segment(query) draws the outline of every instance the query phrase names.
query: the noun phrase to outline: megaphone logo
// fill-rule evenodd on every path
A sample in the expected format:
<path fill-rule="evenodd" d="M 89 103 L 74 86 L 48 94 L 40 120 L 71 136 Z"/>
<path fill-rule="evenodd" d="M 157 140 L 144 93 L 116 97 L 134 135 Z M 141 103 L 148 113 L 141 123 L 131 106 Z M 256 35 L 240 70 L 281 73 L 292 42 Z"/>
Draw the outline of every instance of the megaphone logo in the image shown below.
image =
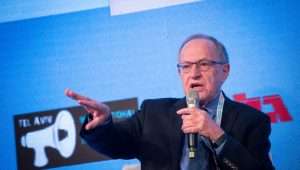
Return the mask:
<path fill-rule="evenodd" d="M 34 162 L 34 166 L 38 167 L 42 167 L 48 164 L 48 160 L 47 156 L 45 152 L 45 147 L 51 147 L 57 149 L 62 157 L 69 158 L 73 153 L 75 149 L 76 141 L 76 130 L 74 120 L 70 112 L 66 110 L 62 110 L 57 114 L 56 120 L 54 124 L 50 126 L 40 130 L 28 133 L 21 137 L 21 146 L 34 149 L 35 155 Z"/>

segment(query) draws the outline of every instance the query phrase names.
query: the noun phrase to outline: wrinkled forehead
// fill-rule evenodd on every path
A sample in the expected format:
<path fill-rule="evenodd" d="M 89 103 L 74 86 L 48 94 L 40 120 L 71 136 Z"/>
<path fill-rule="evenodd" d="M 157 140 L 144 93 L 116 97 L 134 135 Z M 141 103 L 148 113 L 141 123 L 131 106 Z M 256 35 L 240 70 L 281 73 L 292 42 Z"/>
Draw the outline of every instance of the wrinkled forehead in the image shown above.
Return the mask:
<path fill-rule="evenodd" d="M 179 62 L 190 61 L 195 61 L 207 59 L 208 60 L 218 60 L 222 59 L 219 57 L 221 56 L 219 51 L 214 43 L 215 42 L 209 41 L 211 40 L 196 38 L 198 39 L 193 39 L 189 41 L 184 44 L 179 52 L 178 59 Z"/>

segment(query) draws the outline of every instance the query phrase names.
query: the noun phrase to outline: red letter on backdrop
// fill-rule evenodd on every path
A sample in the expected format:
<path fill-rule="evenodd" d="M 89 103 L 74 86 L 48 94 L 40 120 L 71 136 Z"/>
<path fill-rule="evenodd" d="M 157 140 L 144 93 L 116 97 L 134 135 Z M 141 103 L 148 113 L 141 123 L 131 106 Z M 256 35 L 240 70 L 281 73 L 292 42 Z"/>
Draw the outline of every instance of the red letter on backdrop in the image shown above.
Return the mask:
<path fill-rule="evenodd" d="M 273 111 L 267 113 L 270 118 L 272 123 L 275 123 L 279 121 L 284 122 L 293 120 L 292 119 L 292 118 L 284 104 L 281 97 L 278 95 L 264 96 L 262 99 L 264 100 L 261 103 L 261 97 L 247 98 L 245 93 L 240 93 L 233 96 L 234 100 L 248 105 L 259 110 L 262 110 L 262 104 L 268 104 L 272 105 L 273 109 Z"/>

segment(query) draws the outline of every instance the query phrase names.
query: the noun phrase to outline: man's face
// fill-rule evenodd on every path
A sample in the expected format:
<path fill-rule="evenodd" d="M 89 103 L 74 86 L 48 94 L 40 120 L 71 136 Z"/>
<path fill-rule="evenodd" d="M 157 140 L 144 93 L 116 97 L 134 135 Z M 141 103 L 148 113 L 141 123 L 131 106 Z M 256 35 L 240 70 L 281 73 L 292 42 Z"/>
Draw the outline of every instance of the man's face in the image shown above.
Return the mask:
<path fill-rule="evenodd" d="M 182 81 L 185 94 L 187 94 L 192 88 L 197 91 L 200 98 L 200 101 L 204 104 L 213 99 L 217 95 L 220 90 L 221 86 L 226 79 L 229 73 L 229 64 L 213 64 L 209 66 L 207 70 L 203 71 L 198 68 L 202 66 L 197 66 L 193 64 L 191 70 L 188 72 L 179 72 Z M 225 62 L 223 58 L 219 56 L 219 53 L 215 46 L 213 42 L 205 39 L 193 39 L 186 44 L 182 49 L 179 55 L 179 63 L 182 64 L 199 62 L 200 61 L 208 61 Z"/>

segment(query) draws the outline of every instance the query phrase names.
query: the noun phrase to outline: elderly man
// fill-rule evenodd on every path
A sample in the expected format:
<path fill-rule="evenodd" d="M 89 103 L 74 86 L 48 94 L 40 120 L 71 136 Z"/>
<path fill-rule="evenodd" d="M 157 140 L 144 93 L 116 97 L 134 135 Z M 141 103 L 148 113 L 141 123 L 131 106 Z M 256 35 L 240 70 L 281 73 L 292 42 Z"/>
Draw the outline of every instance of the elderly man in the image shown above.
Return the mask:
<path fill-rule="evenodd" d="M 271 131 L 269 118 L 261 112 L 243 104 L 237 103 L 227 98 L 220 88 L 228 76 L 230 68 L 228 56 L 225 47 L 213 37 L 201 34 L 197 34 L 188 38 L 182 45 L 179 50 L 177 67 L 183 86 L 184 91 L 186 95 L 192 90 L 196 92 L 200 99 L 199 106 L 193 108 L 187 107 L 185 98 L 178 99 L 172 98 L 145 100 L 142 104 L 140 109 L 132 117 L 120 122 L 113 122 L 111 116 L 110 108 L 104 104 L 78 94 L 68 89 L 65 91 L 66 95 L 79 102 L 79 104 L 83 105 L 90 114 L 82 128 L 81 135 L 92 148 L 113 158 L 129 159 L 136 158 L 140 160 L 142 169 L 159 170 L 174 170 L 197 169 L 201 170 L 216 169 L 266 170 L 274 169 L 269 158 L 270 145 L 269 136 Z M 186 134 L 194 134 L 197 133 L 197 152 L 195 159 L 189 159 Z"/>

